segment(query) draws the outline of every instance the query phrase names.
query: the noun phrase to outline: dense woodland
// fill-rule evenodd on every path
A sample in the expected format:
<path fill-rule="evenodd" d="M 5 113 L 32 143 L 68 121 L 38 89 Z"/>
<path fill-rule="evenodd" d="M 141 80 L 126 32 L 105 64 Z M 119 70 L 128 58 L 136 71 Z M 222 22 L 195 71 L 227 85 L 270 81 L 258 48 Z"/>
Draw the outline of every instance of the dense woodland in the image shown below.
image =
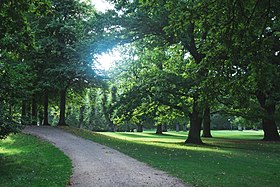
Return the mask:
<path fill-rule="evenodd" d="M 211 129 L 264 129 L 264 140 L 271 141 L 280 140 L 278 131 L 280 119 L 280 57 L 280 41 L 279 0 L 250 0 L 246 1 L 200 0 L 110 0 L 116 7 L 104 13 L 99 12 L 87 1 L 65 0 L 2 0 L 0 6 L 0 139 L 4 138 L 10 133 L 19 131 L 26 125 L 69 125 L 96 131 L 130 131 L 156 128 L 156 133 L 160 134 L 168 129 L 189 131 L 186 143 L 201 144 L 201 130 L 204 137 L 211 137 Z M 108 71 L 101 71 L 96 68 L 96 55 L 118 48 L 124 58 L 116 62 L 115 66 Z"/>

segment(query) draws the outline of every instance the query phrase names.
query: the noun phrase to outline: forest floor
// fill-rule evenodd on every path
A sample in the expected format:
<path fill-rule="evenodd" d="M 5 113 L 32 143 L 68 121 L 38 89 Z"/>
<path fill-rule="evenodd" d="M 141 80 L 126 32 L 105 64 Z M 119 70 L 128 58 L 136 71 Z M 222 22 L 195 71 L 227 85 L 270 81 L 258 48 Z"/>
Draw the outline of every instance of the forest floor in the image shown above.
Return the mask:
<path fill-rule="evenodd" d="M 73 174 L 70 182 L 70 186 L 90 186 L 115 187 L 150 186 L 155 187 L 159 186 L 164 187 L 176 186 L 180 187 L 187 186 L 178 179 L 170 176 L 165 172 L 152 168 L 147 165 L 106 146 L 75 136 L 60 129 L 53 127 L 47 127 L 27 126 L 24 131 L 27 133 L 37 136 L 50 142 L 63 151 L 64 153 L 70 157 L 73 163 Z"/>

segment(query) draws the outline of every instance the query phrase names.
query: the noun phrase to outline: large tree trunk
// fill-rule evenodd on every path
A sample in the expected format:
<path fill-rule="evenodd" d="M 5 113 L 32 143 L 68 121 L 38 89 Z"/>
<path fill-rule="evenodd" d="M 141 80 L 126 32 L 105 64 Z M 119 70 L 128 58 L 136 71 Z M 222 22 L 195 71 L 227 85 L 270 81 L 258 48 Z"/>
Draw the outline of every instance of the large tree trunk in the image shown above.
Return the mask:
<path fill-rule="evenodd" d="M 62 89 L 60 92 L 60 113 L 58 125 L 63 126 L 67 126 L 66 122 L 65 121 L 66 102 L 66 89 Z"/>
<path fill-rule="evenodd" d="M 85 106 L 81 106 L 80 109 L 79 123 L 78 128 L 82 128 L 84 119 L 84 114 Z"/>
<path fill-rule="evenodd" d="M 31 125 L 31 105 L 30 101 L 27 101 L 26 104 L 26 125 Z"/>
<path fill-rule="evenodd" d="M 89 120 L 88 124 L 89 123 L 88 125 L 90 130 L 92 130 L 94 126 L 94 122 L 95 112 L 95 108 L 93 104 L 91 107 L 90 113 Z"/>
<path fill-rule="evenodd" d="M 162 125 L 162 132 L 167 132 L 167 125 Z"/>
<path fill-rule="evenodd" d="M 210 107 L 208 106 L 206 106 L 204 110 L 203 121 L 203 133 L 202 137 L 211 138 L 212 138 L 210 126 L 211 122 L 210 115 Z"/>
<path fill-rule="evenodd" d="M 262 125 L 264 133 L 264 137 L 263 140 L 266 141 L 280 141 L 280 137 L 278 132 L 277 130 L 277 126 L 274 118 L 276 106 L 274 102 L 267 102 L 268 98 L 267 97 L 263 92 L 259 91 L 256 95 L 259 102 L 262 108 L 264 109 L 265 113 L 262 118 Z"/>
<path fill-rule="evenodd" d="M 267 105 L 265 108 L 266 114 L 263 118 L 262 121 L 262 125 L 264 132 L 264 136 L 263 140 L 266 141 L 280 141 L 280 139 L 279 134 L 277 130 L 277 126 L 274 118 L 275 112 L 275 104 L 270 104 L 272 105 Z"/>
<path fill-rule="evenodd" d="M 137 124 L 137 132 L 143 132 L 143 125 L 139 124 Z"/>
<path fill-rule="evenodd" d="M 184 132 L 187 131 L 187 125 L 185 124 L 183 124 L 182 128 Z"/>
<path fill-rule="evenodd" d="M 39 122 L 39 126 L 42 126 L 43 124 L 43 112 L 40 108 L 38 116 Z"/>
<path fill-rule="evenodd" d="M 193 110 L 191 115 L 190 116 L 190 129 L 187 140 L 186 139 L 185 143 L 199 144 L 203 144 L 202 140 L 201 139 L 200 132 L 201 134 L 201 127 L 202 119 L 199 115 L 198 105 L 196 99 L 193 104 Z"/>
<path fill-rule="evenodd" d="M 10 103 L 9 106 L 9 115 L 12 116 L 13 108 L 13 103 Z"/>
<path fill-rule="evenodd" d="M 115 132 L 116 128 L 115 130 L 115 125 L 114 124 L 111 120 L 109 116 L 107 116 L 107 120 L 109 123 L 109 131 L 111 132 Z"/>
<path fill-rule="evenodd" d="M 264 132 L 264 136 L 263 140 L 266 141 L 280 141 L 279 132 L 278 134 L 277 127 L 275 121 L 276 120 L 267 119 L 263 119 L 262 121 L 262 125 Z"/>
<path fill-rule="evenodd" d="M 176 132 L 179 132 L 180 128 L 179 130 L 179 124 L 176 124 Z"/>
<path fill-rule="evenodd" d="M 32 121 L 32 125 L 37 125 L 37 104 L 35 96 L 33 94 L 32 99 L 32 118 L 31 116 Z"/>
<path fill-rule="evenodd" d="M 162 125 L 157 125 L 156 135 L 157 134 L 163 134 L 162 127 Z"/>
<path fill-rule="evenodd" d="M 21 119 L 21 123 L 22 125 L 26 125 L 27 111 L 26 101 L 24 100 L 23 99 L 22 104 Z"/>
<path fill-rule="evenodd" d="M 49 103 L 48 90 L 45 90 L 44 95 L 44 113 L 43 117 L 44 115 L 43 120 L 43 125 L 48 126 L 50 126 L 48 119 L 48 105 Z"/>

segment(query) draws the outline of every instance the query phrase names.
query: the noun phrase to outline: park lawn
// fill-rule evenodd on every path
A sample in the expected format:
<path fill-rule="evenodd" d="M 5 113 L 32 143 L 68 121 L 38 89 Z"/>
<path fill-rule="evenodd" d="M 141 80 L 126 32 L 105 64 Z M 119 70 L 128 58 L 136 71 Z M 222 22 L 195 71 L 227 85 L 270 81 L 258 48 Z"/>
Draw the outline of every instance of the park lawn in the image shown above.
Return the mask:
<path fill-rule="evenodd" d="M 0 186 L 11 187 L 51 187 L 49 186 L 55 187 L 66 186 L 69 182 L 70 176 L 72 172 L 72 165 L 71 161 L 64 153 L 54 146 L 47 142 L 30 135 L 22 134 L 15 135 L 10 135 L 6 140 L 0 140 Z"/>
<path fill-rule="evenodd" d="M 169 132 L 164 135 L 157 135 L 151 132 L 137 133 L 115 133 L 105 132 L 95 133 L 90 131 L 67 127 L 62 127 L 67 131 L 77 135 L 116 149 L 138 160 L 146 163 L 154 167 L 165 171 L 172 175 L 177 177 L 189 184 L 196 186 L 228 186 L 226 187 L 247 186 L 259 187 L 267 186 L 272 187 L 280 186 L 280 143 L 260 141 L 262 137 L 262 131 L 245 131 L 241 132 L 235 131 L 212 131 L 215 138 L 209 139 L 203 139 L 206 145 L 185 145 L 184 142 L 186 138 L 186 132 Z"/>

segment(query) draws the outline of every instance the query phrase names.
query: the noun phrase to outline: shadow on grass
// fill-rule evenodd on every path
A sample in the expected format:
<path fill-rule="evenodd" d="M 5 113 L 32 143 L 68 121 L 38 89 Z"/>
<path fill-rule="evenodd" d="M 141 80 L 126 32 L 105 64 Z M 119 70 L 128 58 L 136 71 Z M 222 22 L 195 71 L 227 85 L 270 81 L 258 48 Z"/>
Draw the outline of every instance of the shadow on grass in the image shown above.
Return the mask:
<path fill-rule="evenodd" d="M 266 153 L 275 153 L 279 152 L 280 154 L 280 142 L 269 142 L 263 141 L 259 139 L 245 139 L 247 140 L 242 139 L 238 139 L 220 138 L 215 138 L 211 139 L 207 139 L 206 141 L 203 142 L 207 142 L 202 146 L 217 148 L 224 149 L 236 150 L 249 151 L 260 151 Z"/>
<path fill-rule="evenodd" d="M 119 136 L 131 138 L 137 139 L 146 138 L 154 139 L 168 137 L 172 137 L 172 139 L 183 139 L 181 138 L 185 136 L 180 135 L 168 134 L 164 134 L 148 133 L 143 133 L 145 134 L 138 133 L 132 134 L 134 133 L 118 133 L 117 131 L 116 136 L 112 136 L 117 138 Z M 102 133 L 96 132 L 99 134 L 101 134 L 107 136 L 106 133 Z"/>

